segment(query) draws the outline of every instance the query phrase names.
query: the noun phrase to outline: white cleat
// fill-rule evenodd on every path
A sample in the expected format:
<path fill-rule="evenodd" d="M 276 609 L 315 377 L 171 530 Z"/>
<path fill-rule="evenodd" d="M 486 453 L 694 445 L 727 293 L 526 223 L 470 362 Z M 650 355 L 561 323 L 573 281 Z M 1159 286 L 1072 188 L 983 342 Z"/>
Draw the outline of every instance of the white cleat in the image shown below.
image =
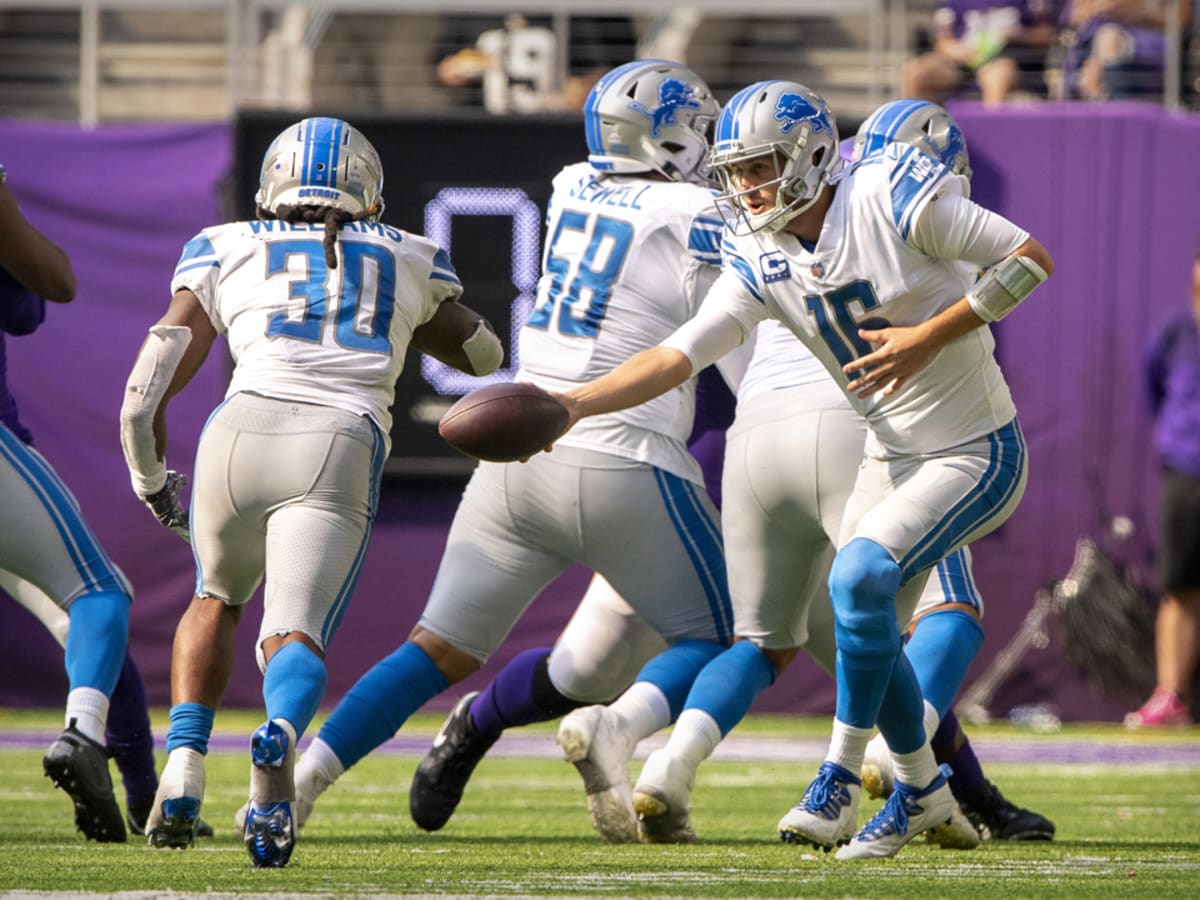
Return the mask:
<path fill-rule="evenodd" d="M 205 768 L 203 755 L 194 749 L 178 748 L 169 755 L 146 824 L 147 843 L 157 848 L 185 849 L 194 843 L 196 826 L 205 790 Z"/>
<path fill-rule="evenodd" d="M 634 843 L 638 841 L 638 828 L 633 808 L 628 766 L 634 747 L 633 741 L 621 730 L 616 716 L 607 707 L 598 705 L 577 709 L 562 719 L 556 740 L 568 762 L 573 763 L 583 779 L 592 825 L 606 843 Z"/>
<path fill-rule="evenodd" d="M 848 844 L 837 852 L 836 859 L 852 859 L 893 857 L 910 841 L 918 835 L 948 823 L 957 805 L 944 774 L 940 773 L 931 783 L 922 789 L 916 790 L 897 782 L 895 790 L 883 807 Z"/>
<path fill-rule="evenodd" d="M 633 808 L 638 817 L 639 839 L 644 843 L 693 843 L 697 839 L 691 826 L 688 805 L 689 796 L 694 784 L 695 771 L 686 761 L 662 748 L 649 756 L 633 790 Z"/>
<path fill-rule="evenodd" d="M 861 773 L 862 789 L 872 798 L 888 798 L 894 790 L 894 770 L 891 754 L 882 735 L 877 733 L 867 745 Z"/>
<path fill-rule="evenodd" d="M 982 837 L 978 830 L 961 810 L 956 802 L 953 807 L 949 821 L 935 827 L 927 833 L 927 838 L 931 843 L 944 849 L 959 850 L 969 850 L 977 848 L 982 843 Z"/>
<path fill-rule="evenodd" d="M 826 761 L 820 766 L 817 777 L 810 783 L 799 803 L 777 823 L 780 837 L 784 842 L 806 844 L 828 851 L 849 841 L 857 828 L 857 812 L 861 789 L 861 783 L 858 777 L 839 765 Z"/>

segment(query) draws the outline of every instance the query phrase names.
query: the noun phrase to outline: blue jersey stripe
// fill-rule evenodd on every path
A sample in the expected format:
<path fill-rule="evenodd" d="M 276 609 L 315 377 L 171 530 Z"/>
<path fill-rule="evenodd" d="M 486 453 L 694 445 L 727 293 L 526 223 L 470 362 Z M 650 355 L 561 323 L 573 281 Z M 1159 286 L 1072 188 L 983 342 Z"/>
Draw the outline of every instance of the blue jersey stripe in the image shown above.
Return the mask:
<path fill-rule="evenodd" d="M 656 468 L 655 475 L 665 507 L 690 558 L 705 593 L 719 642 L 727 643 L 732 639 L 733 629 L 732 605 L 729 596 L 723 548 L 719 530 L 698 498 L 693 484 L 677 476 Z"/>
<path fill-rule="evenodd" d="M 991 460 L 976 490 L 963 497 L 949 512 L 938 526 L 911 550 L 903 564 L 907 574 L 912 574 L 933 564 L 945 554 L 948 548 L 960 542 L 1009 500 L 1020 484 L 1020 476 L 1025 464 L 1025 448 L 1023 436 L 1017 427 L 1014 438 L 1011 425 L 990 434 Z"/>
<path fill-rule="evenodd" d="M 20 441 L 12 431 L 5 427 L 0 427 L 0 454 L 36 496 L 55 527 L 87 593 L 101 591 L 129 594 L 130 588 L 124 576 L 120 574 L 82 518 L 77 502 L 65 484 L 40 454 Z M 67 598 L 51 598 L 58 601 Z"/>
<path fill-rule="evenodd" d="M 370 495 L 368 501 L 369 516 L 360 545 L 346 579 L 324 621 L 321 630 L 321 639 L 324 646 L 328 646 L 341 623 L 360 574 L 379 501 L 379 491 L 386 454 L 384 439 L 378 428 L 372 425 L 372 457 L 370 487 Z"/>
<path fill-rule="evenodd" d="M 207 593 L 206 586 L 203 580 L 203 571 L 196 550 L 196 545 L 194 540 L 191 545 L 196 576 L 194 595 L 203 596 Z M 204 433 L 214 419 L 224 407 L 230 402 L 231 398 L 225 398 L 211 411 L 205 421 L 200 434 L 201 442 L 203 439 Z M 192 532 L 195 533 L 202 530 L 202 525 L 197 515 L 198 509 L 194 505 L 189 511 L 190 525 Z M 193 491 L 197 487 L 193 482 Z M 223 597 L 219 599 L 232 599 Z"/>
<path fill-rule="evenodd" d="M 762 293 L 758 287 L 753 269 L 747 261 L 739 256 L 731 256 L 727 255 L 724 260 L 732 269 L 743 285 L 756 300 L 761 303 L 765 302 Z"/>
<path fill-rule="evenodd" d="M 930 567 L 947 555 L 948 549 L 957 545 L 1010 500 L 1019 487 L 1026 464 L 1026 445 L 1019 426 L 1015 420 L 988 436 L 991 449 L 988 467 L 975 489 L 963 496 L 943 517 L 936 527 L 915 544 L 900 562 L 906 580 L 918 572 Z"/>
<path fill-rule="evenodd" d="M 216 257 L 216 252 L 209 238 L 203 234 L 200 234 L 188 241 L 183 250 L 179 262 L 181 263 L 186 261 L 193 260 L 203 257 Z"/>
<path fill-rule="evenodd" d="M 430 275 L 431 280 L 439 280 L 461 285 L 461 282 L 447 252 L 439 248 L 435 253 L 433 260 L 433 269 Z"/>
<path fill-rule="evenodd" d="M 907 240 L 912 226 L 913 217 L 920 206 L 920 200 L 949 172 L 930 157 L 913 147 L 907 147 L 893 168 L 890 184 L 893 221 L 903 238 Z"/>
<path fill-rule="evenodd" d="M 722 235 L 722 229 L 708 223 L 701 223 L 698 219 L 689 232 L 688 241 L 688 250 L 716 257 L 719 264 Z"/>
<path fill-rule="evenodd" d="M 969 605 L 978 610 L 981 606 L 978 590 L 966 560 L 966 552 L 964 548 L 960 548 L 939 563 L 935 570 L 940 582 L 945 602 Z"/>
<path fill-rule="evenodd" d="M 204 268 L 220 268 L 220 263 L 215 259 L 210 261 L 200 261 L 187 265 L 180 265 L 176 267 L 174 274 L 177 276 L 183 273 L 197 269 Z"/>

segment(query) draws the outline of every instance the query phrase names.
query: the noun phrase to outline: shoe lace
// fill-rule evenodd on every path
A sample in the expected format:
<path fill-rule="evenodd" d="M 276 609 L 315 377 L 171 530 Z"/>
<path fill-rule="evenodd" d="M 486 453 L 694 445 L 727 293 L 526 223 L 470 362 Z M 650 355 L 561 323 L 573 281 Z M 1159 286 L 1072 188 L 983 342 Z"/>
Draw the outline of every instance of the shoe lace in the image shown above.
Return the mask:
<path fill-rule="evenodd" d="M 820 769 L 816 778 L 810 784 L 801 801 L 802 808 L 806 811 L 818 814 L 829 819 L 837 818 L 841 811 L 851 800 L 847 785 L 838 777 L 837 770 L 824 764 Z"/>
<path fill-rule="evenodd" d="M 907 831 L 910 811 L 909 803 L 917 803 L 897 790 L 892 793 L 883 807 L 871 818 L 858 835 L 860 841 L 877 841 L 891 834 L 903 833 Z"/>

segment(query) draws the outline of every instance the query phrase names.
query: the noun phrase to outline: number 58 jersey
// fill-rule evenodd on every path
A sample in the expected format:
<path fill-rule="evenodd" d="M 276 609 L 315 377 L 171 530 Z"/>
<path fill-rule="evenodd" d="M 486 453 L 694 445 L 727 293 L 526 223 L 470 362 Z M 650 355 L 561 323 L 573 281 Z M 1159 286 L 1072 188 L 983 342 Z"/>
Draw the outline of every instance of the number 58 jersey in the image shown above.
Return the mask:
<path fill-rule="evenodd" d="M 186 288 L 196 295 L 218 333 L 225 333 L 236 365 L 226 397 L 248 390 L 275 398 L 335 407 L 373 418 L 385 436 L 389 435 L 395 386 L 414 329 L 431 319 L 441 301 L 457 299 L 463 289 L 447 254 L 430 240 L 380 223 L 354 222 L 343 224 L 335 245 L 337 268 L 327 266 L 323 244 L 324 224 L 247 221 L 207 228 L 186 244 L 172 280 L 172 292 Z"/>
<path fill-rule="evenodd" d="M 519 333 L 519 378 L 560 392 L 608 372 L 640 350 L 654 346 L 694 315 L 699 303 L 719 272 L 722 221 L 714 204 L 715 191 L 693 184 L 655 180 L 638 176 L 600 176 L 587 162 L 566 167 L 555 177 L 547 214 L 547 235 L 535 307 Z M 680 387 L 632 409 L 585 418 L 557 443 L 596 450 L 656 466 L 702 484 L 699 467 L 685 448 L 694 417 L 695 383 L 693 378 Z"/>

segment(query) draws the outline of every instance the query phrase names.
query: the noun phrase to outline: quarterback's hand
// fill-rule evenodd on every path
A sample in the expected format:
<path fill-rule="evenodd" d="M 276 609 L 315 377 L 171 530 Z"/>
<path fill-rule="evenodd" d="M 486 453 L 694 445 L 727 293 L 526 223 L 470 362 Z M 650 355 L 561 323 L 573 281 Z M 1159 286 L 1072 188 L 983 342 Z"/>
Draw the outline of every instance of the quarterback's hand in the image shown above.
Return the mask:
<path fill-rule="evenodd" d="M 190 543 L 189 519 L 187 510 L 183 508 L 178 492 L 188 483 L 185 475 L 169 469 L 165 485 L 157 492 L 142 499 L 160 523 L 174 532 Z"/>
<path fill-rule="evenodd" d="M 929 362 L 942 347 L 936 335 L 931 333 L 927 322 L 917 326 L 859 329 L 858 336 L 873 347 L 871 352 L 844 366 L 842 371 L 850 379 L 846 390 L 863 399 L 880 390 L 884 396 L 892 395 Z"/>

